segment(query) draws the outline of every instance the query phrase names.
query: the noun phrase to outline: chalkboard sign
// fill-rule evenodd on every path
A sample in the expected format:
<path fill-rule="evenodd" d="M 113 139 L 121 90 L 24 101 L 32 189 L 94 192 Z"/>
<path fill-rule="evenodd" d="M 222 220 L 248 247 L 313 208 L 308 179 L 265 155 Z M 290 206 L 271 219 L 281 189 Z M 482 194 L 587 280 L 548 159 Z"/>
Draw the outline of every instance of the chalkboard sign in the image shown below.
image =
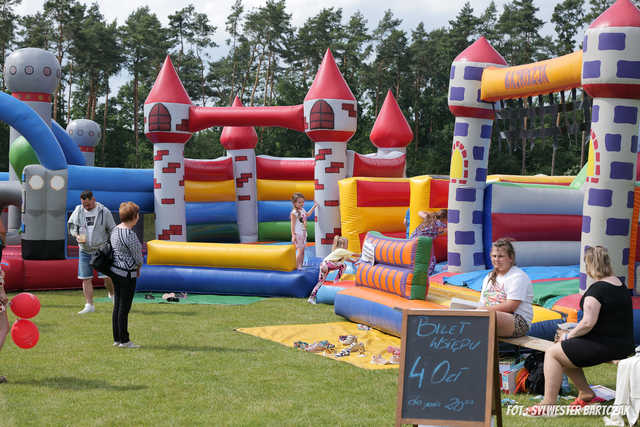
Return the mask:
<path fill-rule="evenodd" d="M 403 314 L 402 339 L 396 424 L 424 424 L 456 426 L 490 425 L 492 409 L 497 391 L 495 384 L 496 351 L 495 316 L 494 312 L 463 310 L 404 310 Z"/>

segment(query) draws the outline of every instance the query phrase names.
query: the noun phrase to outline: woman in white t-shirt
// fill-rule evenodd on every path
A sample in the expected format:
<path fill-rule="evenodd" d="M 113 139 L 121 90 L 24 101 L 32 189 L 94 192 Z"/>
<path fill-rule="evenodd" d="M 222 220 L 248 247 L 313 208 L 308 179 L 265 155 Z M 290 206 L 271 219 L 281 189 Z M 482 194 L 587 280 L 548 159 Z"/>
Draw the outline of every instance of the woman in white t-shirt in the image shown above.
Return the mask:
<path fill-rule="evenodd" d="M 524 271 L 515 266 L 515 251 L 509 239 L 502 238 L 493 243 L 490 256 L 494 269 L 484 279 L 480 299 L 480 303 L 484 305 L 483 309 L 496 312 L 496 318 L 498 335 L 504 337 L 517 337 L 526 335 L 529 331 L 533 315 L 532 303 L 533 297 L 533 287 L 530 279 Z"/>

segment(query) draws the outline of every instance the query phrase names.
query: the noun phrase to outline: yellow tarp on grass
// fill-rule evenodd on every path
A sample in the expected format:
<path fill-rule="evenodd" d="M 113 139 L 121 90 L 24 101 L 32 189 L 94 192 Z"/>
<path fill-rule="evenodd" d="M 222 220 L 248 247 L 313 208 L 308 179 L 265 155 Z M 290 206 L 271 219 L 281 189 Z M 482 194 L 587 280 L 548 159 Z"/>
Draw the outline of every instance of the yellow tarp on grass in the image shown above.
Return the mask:
<path fill-rule="evenodd" d="M 345 357 L 336 358 L 334 354 L 324 354 L 325 357 L 340 361 L 349 363 L 358 367 L 368 369 L 395 369 L 399 365 L 380 365 L 371 363 L 372 356 L 380 354 L 387 360 L 391 358 L 391 354 L 385 351 L 389 346 L 400 347 L 400 338 L 389 335 L 374 329 L 366 330 L 358 329 L 357 324 L 349 322 L 332 322 L 332 323 L 298 325 L 283 325 L 248 328 L 238 328 L 237 331 L 265 339 L 277 342 L 291 348 L 294 351 L 303 351 L 292 348 L 295 341 L 303 341 L 310 344 L 316 341 L 326 340 L 336 346 L 336 353 L 345 348 L 338 340 L 340 335 L 355 335 L 365 346 L 365 356 L 361 357 L 359 352 Z M 323 355 L 323 353 L 309 353 L 314 354 Z"/>

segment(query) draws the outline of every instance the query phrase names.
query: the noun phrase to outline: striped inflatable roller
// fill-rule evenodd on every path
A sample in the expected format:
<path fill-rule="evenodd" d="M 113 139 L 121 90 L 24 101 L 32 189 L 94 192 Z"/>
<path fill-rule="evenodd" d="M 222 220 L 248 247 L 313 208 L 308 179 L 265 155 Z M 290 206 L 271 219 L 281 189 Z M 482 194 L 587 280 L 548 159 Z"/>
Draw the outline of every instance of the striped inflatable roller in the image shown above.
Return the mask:
<path fill-rule="evenodd" d="M 411 240 L 405 239 L 399 239 L 387 237 L 377 232 L 369 232 L 366 237 L 363 252 L 368 247 L 372 247 L 375 260 L 375 265 L 362 262 L 358 265 L 356 276 L 356 285 L 375 289 L 397 295 L 407 299 L 414 299 L 425 300 L 428 290 L 428 268 L 431 255 L 432 239 L 425 237 Z"/>

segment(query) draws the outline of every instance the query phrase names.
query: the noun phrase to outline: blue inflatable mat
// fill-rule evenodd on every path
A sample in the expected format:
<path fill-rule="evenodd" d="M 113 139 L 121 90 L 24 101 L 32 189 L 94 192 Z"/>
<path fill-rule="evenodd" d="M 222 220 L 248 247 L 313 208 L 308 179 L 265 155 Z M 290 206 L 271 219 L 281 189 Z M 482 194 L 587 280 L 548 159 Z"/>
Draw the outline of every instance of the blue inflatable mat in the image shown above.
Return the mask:
<path fill-rule="evenodd" d="M 579 265 L 573 265 L 569 266 L 540 266 L 520 267 L 528 275 L 531 280 L 538 280 L 556 278 L 566 278 L 579 277 Z M 491 270 L 479 270 L 474 272 L 462 273 L 457 275 L 444 278 L 444 283 L 459 286 L 463 286 L 480 292 L 482 288 L 482 282 L 484 278 Z"/>

